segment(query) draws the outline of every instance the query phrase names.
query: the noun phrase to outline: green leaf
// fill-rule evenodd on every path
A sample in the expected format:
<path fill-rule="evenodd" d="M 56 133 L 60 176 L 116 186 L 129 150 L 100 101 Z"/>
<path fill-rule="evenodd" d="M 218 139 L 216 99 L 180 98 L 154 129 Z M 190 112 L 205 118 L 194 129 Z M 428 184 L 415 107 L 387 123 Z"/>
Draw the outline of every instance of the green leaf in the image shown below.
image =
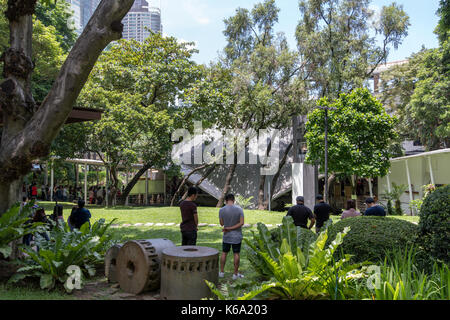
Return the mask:
<path fill-rule="evenodd" d="M 41 289 L 51 289 L 54 287 L 55 281 L 51 274 L 42 274 L 40 278 L 40 285 Z"/>
<path fill-rule="evenodd" d="M 6 245 L 1 247 L 0 248 L 0 252 L 3 256 L 5 259 L 9 257 L 12 252 L 12 249 L 10 245 Z"/>

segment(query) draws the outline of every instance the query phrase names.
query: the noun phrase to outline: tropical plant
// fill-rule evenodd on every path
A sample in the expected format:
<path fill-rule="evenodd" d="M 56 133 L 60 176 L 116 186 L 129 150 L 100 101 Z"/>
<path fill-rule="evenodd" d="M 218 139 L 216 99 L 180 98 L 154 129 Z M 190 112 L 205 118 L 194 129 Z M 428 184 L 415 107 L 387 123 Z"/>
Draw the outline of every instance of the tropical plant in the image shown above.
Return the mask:
<path fill-rule="evenodd" d="M 43 224 L 41 223 L 26 224 L 30 219 L 34 202 L 31 202 L 22 208 L 20 208 L 20 204 L 18 203 L 13 206 L 6 212 L 0 216 L 0 257 L 7 258 L 11 255 L 12 251 L 12 247 L 10 245 L 11 242 L 21 238 L 26 235 L 34 232 L 41 229 Z"/>
<path fill-rule="evenodd" d="M 82 272 L 82 276 L 91 276 L 95 275 L 96 269 L 96 265 L 103 263 L 103 258 L 106 251 L 113 243 L 111 239 L 112 235 L 105 233 L 114 220 L 106 224 L 104 219 L 99 219 L 89 229 L 89 224 L 87 221 L 79 230 L 75 229 L 72 232 L 66 223 L 57 224 L 50 232 L 50 240 L 47 240 L 38 234 L 36 234 L 36 244 L 40 249 L 36 252 L 30 248 L 24 248 L 21 250 L 31 258 L 24 261 L 24 266 L 18 269 L 16 274 L 11 277 L 9 281 L 10 283 L 19 281 L 27 277 L 40 277 L 40 285 L 42 289 L 51 289 L 55 287 L 58 282 L 63 283 L 66 290 L 70 292 L 72 290 L 66 286 L 66 282 L 69 276 L 66 269 L 70 266 L 78 266 Z"/>
<path fill-rule="evenodd" d="M 310 242 L 311 238 L 306 243 L 298 240 L 305 237 L 308 233 L 299 233 L 294 224 L 291 217 L 285 217 L 280 230 L 281 244 L 280 248 L 273 239 L 268 237 L 269 233 L 263 224 L 258 224 L 259 234 L 254 237 L 254 241 L 244 240 L 251 249 L 249 259 L 251 263 L 256 265 L 256 271 L 261 272 L 261 276 L 269 280 L 261 283 L 260 287 L 247 295 L 254 297 L 268 290 L 281 298 L 292 299 L 319 299 L 326 298 L 339 299 L 348 298 L 355 294 L 356 282 L 360 279 L 367 277 L 361 264 L 349 264 L 350 255 L 345 255 L 338 261 L 333 255 L 351 228 L 346 228 L 336 236 L 334 240 L 326 247 L 328 232 L 328 227 L 314 240 Z M 259 258 L 258 260 L 254 259 L 254 251 Z"/>
<path fill-rule="evenodd" d="M 257 223 L 257 232 L 251 230 L 252 236 L 252 240 L 244 239 L 246 246 L 247 257 L 254 269 L 257 270 L 260 275 L 267 278 L 271 275 L 270 271 L 260 255 L 257 255 L 259 251 L 267 252 L 272 259 L 278 259 L 283 238 L 287 239 L 289 244 L 294 252 L 299 248 L 304 249 L 308 247 L 310 243 L 317 239 L 317 235 L 309 229 L 305 229 L 294 225 L 292 217 L 286 215 L 282 220 L 282 224 L 276 228 L 270 231 L 264 223 Z"/>
<path fill-rule="evenodd" d="M 236 198 L 236 203 L 244 209 L 245 209 L 249 208 L 252 204 L 252 199 L 254 198 L 253 196 L 246 198 L 245 197 L 241 195 L 237 195 Z"/>
<path fill-rule="evenodd" d="M 392 214 L 393 215 L 403 215 L 403 212 L 401 206 L 401 197 L 405 192 L 408 188 L 408 186 L 403 184 L 397 185 L 397 184 L 393 182 L 392 187 L 390 193 L 389 191 L 385 193 L 385 199 L 389 200 L 394 201 L 394 210 Z"/>
<path fill-rule="evenodd" d="M 430 276 L 416 266 L 416 258 L 417 250 L 413 246 L 405 250 L 396 249 L 392 251 L 387 252 L 384 263 L 380 268 L 380 272 L 378 275 L 378 282 L 372 289 L 367 288 L 369 296 L 372 295 L 373 299 L 380 300 L 450 300 L 450 274 L 448 266 L 444 264 L 434 264 L 433 271 Z"/>

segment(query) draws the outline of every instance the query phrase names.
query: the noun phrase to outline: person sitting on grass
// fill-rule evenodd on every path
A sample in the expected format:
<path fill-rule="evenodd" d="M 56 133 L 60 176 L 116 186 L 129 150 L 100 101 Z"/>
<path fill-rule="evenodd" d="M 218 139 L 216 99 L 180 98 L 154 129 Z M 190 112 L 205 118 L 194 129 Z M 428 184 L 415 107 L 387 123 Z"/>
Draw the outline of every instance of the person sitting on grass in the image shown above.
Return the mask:
<path fill-rule="evenodd" d="M 219 218 L 222 228 L 223 236 L 222 253 L 220 263 L 221 269 L 219 273 L 219 277 L 224 278 L 224 269 L 228 253 L 232 246 L 234 257 L 234 273 L 232 279 L 234 280 L 245 277 L 239 273 L 241 243 L 243 238 L 242 231 L 242 227 L 244 224 L 244 216 L 243 209 L 235 204 L 235 198 L 233 194 L 228 194 L 225 198 L 226 205 L 219 210 Z"/>
<path fill-rule="evenodd" d="M 85 205 L 85 201 L 83 200 L 79 200 L 78 202 L 78 206 L 79 207 L 74 210 L 73 209 L 69 218 L 69 224 L 74 228 L 80 229 L 83 224 L 87 222 L 88 222 L 90 227 L 90 222 L 91 214 L 89 210 L 84 207 Z"/>
<path fill-rule="evenodd" d="M 347 204 L 345 212 L 344 210 L 341 216 L 341 219 L 343 219 L 351 217 L 361 216 L 361 214 L 360 212 L 356 210 L 356 205 L 355 200 L 351 199 L 349 200 L 347 200 Z"/>
<path fill-rule="evenodd" d="M 371 197 L 370 197 L 365 200 L 365 204 L 369 208 L 365 210 L 364 216 L 386 216 L 386 212 L 385 212 L 384 208 L 376 204 L 375 200 Z"/>

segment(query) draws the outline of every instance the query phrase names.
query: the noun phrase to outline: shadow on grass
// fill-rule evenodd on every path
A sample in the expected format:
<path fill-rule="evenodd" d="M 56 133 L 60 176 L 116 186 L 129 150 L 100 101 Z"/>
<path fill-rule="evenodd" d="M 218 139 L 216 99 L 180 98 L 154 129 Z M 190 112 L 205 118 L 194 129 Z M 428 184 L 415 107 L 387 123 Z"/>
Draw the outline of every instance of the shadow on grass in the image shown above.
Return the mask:
<path fill-rule="evenodd" d="M 179 228 L 175 227 L 167 228 L 169 227 L 153 227 L 147 228 L 123 227 L 121 228 L 114 228 L 109 231 L 113 236 L 113 238 L 121 243 L 131 240 L 151 239 L 162 238 L 170 240 L 177 246 L 181 246 L 181 233 Z M 219 256 L 222 251 L 222 233 L 220 228 L 206 227 L 201 227 L 198 232 L 197 241 L 197 246 L 202 246 L 214 248 L 219 251 Z M 240 270 L 244 272 L 251 272 L 251 268 L 244 245 L 241 246 L 241 257 Z M 225 271 L 230 273 L 233 269 L 232 254 L 229 253 Z M 251 239 L 251 232 L 248 230 L 244 230 L 243 235 L 246 238 Z"/>

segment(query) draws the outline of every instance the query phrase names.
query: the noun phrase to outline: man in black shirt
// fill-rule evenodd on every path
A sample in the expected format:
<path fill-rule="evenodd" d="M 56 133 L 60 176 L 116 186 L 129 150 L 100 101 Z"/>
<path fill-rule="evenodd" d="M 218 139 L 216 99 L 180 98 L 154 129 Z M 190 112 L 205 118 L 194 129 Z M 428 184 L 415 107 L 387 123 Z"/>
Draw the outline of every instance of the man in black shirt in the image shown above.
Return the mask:
<path fill-rule="evenodd" d="M 318 195 L 315 199 L 319 202 L 314 206 L 314 215 L 316 219 L 317 222 L 316 227 L 316 233 L 319 233 L 321 228 L 326 221 L 330 219 L 330 213 L 334 212 L 333 211 L 330 205 L 324 202 L 323 197 L 322 195 Z"/>
<path fill-rule="evenodd" d="M 304 197 L 300 196 L 299 195 L 296 199 L 297 205 L 296 205 L 292 207 L 288 210 L 287 216 L 292 216 L 295 225 L 300 227 L 305 228 L 311 229 L 314 226 L 315 220 L 314 216 L 312 212 L 308 207 L 304 206 Z M 308 218 L 310 221 L 311 219 L 310 225 L 311 226 L 307 227 Z"/>

